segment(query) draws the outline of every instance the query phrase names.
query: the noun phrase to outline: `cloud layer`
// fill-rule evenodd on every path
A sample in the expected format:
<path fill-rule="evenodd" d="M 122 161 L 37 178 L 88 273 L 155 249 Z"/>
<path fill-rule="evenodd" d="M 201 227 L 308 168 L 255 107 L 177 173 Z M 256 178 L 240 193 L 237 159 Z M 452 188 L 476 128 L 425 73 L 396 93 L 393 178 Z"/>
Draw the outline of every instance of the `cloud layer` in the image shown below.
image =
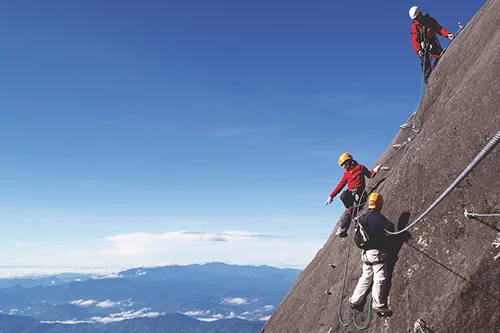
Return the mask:
<path fill-rule="evenodd" d="M 325 240 L 319 237 L 315 238 L 297 238 L 274 234 L 253 232 L 242 230 L 207 232 L 182 230 L 162 233 L 127 233 L 111 235 L 98 240 L 89 240 L 94 246 L 87 248 L 57 248 L 43 247 L 45 255 L 42 262 L 37 256 L 36 246 L 32 247 L 29 252 L 17 252 L 17 256 L 23 256 L 23 260 L 34 266 L 18 267 L 0 267 L 0 276 L 19 276 L 33 274 L 49 274 L 59 272 L 86 272 L 101 273 L 105 278 L 120 277 L 116 274 L 119 270 L 134 267 L 156 266 L 168 264 L 177 264 L 181 265 L 216 261 L 231 264 L 269 265 L 279 267 L 303 268 L 308 264 L 323 244 Z M 15 246 L 11 251 L 23 251 L 24 247 Z M 72 266 L 75 262 L 79 263 L 79 269 Z"/>

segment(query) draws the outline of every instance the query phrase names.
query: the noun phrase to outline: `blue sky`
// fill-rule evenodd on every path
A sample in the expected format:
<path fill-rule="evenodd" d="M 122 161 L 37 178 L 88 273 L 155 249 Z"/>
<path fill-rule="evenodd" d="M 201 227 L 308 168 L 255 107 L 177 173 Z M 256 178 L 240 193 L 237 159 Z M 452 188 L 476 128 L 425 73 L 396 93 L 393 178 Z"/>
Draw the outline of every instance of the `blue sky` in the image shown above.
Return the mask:
<path fill-rule="evenodd" d="M 326 240 L 343 208 L 338 198 L 329 208 L 322 205 L 343 173 L 336 161 L 341 152 L 350 151 L 358 161 L 371 167 L 396 134 L 399 126 L 418 107 L 421 84 L 420 63 L 410 43 L 408 8 L 417 3 L 453 33 L 458 29 L 457 21 L 468 22 L 485 1 L 456 2 L 452 1 L 387 1 L 363 5 L 357 2 L 260 0 L 256 1 L 97 1 L 8 1 L 0 12 L 0 110 L 2 118 L 0 125 L 0 217 L 3 226 L 0 241 L 5 265 L 73 265 L 106 267 L 213 261 L 300 266 L 306 265 Z"/>

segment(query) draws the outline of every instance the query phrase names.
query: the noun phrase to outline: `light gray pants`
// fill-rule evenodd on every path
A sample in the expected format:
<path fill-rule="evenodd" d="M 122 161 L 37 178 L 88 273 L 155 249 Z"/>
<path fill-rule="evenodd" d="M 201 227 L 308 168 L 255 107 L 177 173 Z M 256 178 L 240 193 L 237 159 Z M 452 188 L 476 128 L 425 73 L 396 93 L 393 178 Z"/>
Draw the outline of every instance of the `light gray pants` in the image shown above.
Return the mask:
<path fill-rule="evenodd" d="M 351 298 L 349 299 L 350 303 L 357 305 L 361 303 L 371 284 L 371 279 L 373 275 L 372 295 L 373 303 L 372 305 L 374 309 L 380 308 L 386 306 L 385 301 L 383 298 L 385 284 L 387 273 L 387 266 L 386 264 L 387 254 L 374 249 L 372 250 L 363 251 L 362 256 L 363 265 L 362 268 L 362 275 L 359 280 Z"/>

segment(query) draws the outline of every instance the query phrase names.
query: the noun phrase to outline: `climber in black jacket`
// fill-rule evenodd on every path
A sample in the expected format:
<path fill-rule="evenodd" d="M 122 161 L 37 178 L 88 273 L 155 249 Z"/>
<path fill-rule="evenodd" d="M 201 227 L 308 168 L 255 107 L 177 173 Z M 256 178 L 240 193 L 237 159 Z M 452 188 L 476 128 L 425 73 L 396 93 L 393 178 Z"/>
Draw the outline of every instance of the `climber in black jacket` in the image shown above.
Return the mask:
<path fill-rule="evenodd" d="M 369 247 L 362 252 L 363 272 L 349 301 L 350 308 L 358 309 L 372 283 L 372 277 L 373 275 L 372 298 L 373 302 L 372 306 L 375 312 L 379 315 L 390 316 L 392 313 L 388 308 L 384 298 L 384 288 L 386 283 L 387 271 L 387 256 L 388 241 L 385 230 L 394 231 L 394 225 L 380 212 L 383 205 L 383 196 L 376 192 L 372 192 L 368 199 L 368 210 L 360 219 L 366 218 L 367 233 L 369 234 Z"/>

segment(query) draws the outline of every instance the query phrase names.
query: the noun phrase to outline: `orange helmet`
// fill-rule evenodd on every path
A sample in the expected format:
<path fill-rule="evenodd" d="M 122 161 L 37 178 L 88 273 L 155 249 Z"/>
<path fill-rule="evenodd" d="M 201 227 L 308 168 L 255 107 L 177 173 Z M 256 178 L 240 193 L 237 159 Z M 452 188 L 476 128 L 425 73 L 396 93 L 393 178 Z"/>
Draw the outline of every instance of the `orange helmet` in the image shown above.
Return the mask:
<path fill-rule="evenodd" d="M 382 195 L 377 192 L 373 192 L 369 195 L 368 200 L 368 208 L 371 209 L 378 209 L 382 208 L 384 201 Z"/>
<path fill-rule="evenodd" d="M 347 153 L 343 153 L 339 158 L 338 161 L 340 166 L 342 166 L 347 160 L 351 160 L 353 158 L 350 154 L 346 152 Z"/>

